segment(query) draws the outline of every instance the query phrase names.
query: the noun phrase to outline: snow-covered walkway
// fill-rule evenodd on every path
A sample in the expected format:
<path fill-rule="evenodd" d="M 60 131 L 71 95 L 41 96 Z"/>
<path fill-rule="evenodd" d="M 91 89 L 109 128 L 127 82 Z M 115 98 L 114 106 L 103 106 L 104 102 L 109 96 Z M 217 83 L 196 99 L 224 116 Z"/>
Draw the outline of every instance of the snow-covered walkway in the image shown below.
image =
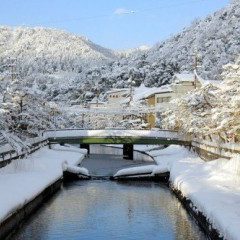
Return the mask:
<path fill-rule="evenodd" d="M 80 164 L 85 156 L 86 150 L 72 147 L 57 146 L 52 149 L 45 147 L 28 156 L 27 158 L 13 161 L 13 162 L 5 167 L 0 169 L 0 223 L 10 216 L 15 211 L 22 207 L 33 199 L 45 189 L 63 176 L 63 170 L 74 167 L 79 164 Z"/>
<path fill-rule="evenodd" d="M 173 131 L 161 130 L 116 130 L 107 129 L 99 130 L 87 130 L 69 129 L 63 130 L 65 129 L 61 130 L 57 130 L 47 131 L 44 134 L 45 137 L 55 138 L 64 137 L 139 137 L 160 138 L 169 138 L 178 139 L 182 137 L 183 136 L 180 136 L 178 132 Z"/>

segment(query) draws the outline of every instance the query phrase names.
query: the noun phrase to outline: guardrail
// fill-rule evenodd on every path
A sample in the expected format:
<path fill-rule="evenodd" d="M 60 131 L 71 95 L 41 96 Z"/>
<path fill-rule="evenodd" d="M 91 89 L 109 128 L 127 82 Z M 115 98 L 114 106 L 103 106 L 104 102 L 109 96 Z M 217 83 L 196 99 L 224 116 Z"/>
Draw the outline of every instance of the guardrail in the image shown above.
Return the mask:
<path fill-rule="evenodd" d="M 50 138 L 59 137 L 149 137 L 153 138 L 157 137 L 174 138 L 179 139 L 177 138 L 181 137 L 177 131 L 172 131 L 160 129 L 156 130 L 148 130 L 128 129 L 60 129 L 56 130 L 47 130 L 43 132 L 43 136 L 46 137 Z"/>
<path fill-rule="evenodd" d="M 12 149 L 5 151 L 1 151 L 0 154 L 0 168 L 4 167 L 5 166 L 11 162 L 13 160 L 17 159 L 22 158 L 28 154 L 32 153 L 35 151 L 48 144 L 48 138 L 36 137 L 38 138 L 29 139 L 26 143 L 25 141 L 26 147 L 19 152 L 15 151 L 17 150 Z M 1 144 L 0 143 L 0 147 L 5 145 Z"/>
<path fill-rule="evenodd" d="M 232 154 L 239 154 L 240 152 L 240 143 L 233 143 L 235 142 L 229 143 L 224 143 L 207 141 L 205 140 L 193 139 L 192 144 L 192 146 L 204 150 L 217 156 L 228 158 L 231 158 Z"/>

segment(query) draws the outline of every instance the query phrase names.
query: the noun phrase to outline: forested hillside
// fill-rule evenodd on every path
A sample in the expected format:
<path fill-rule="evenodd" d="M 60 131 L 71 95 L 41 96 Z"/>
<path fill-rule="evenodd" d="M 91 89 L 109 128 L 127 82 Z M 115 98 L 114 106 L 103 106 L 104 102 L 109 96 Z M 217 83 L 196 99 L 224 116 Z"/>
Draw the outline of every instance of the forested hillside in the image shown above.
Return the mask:
<path fill-rule="evenodd" d="M 48 96 L 48 100 L 53 99 L 59 95 L 67 92 L 73 88 L 77 88 L 77 84 L 81 86 L 83 82 L 88 76 L 88 70 L 93 66 L 98 67 L 113 61 L 117 58 L 116 54 L 111 50 L 107 49 L 95 44 L 83 37 L 78 36 L 58 30 L 42 28 L 33 28 L 19 27 L 15 28 L 5 27 L 0 27 L 0 68 L 1 78 L 8 81 L 13 78 L 18 79 L 22 86 L 25 86 L 43 95 Z M 72 95 L 74 99 L 74 93 L 72 90 Z M 81 96 L 81 88 L 79 90 Z"/>
<path fill-rule="evenodd" d="M 170 82 L 172 74 L 176 71 L 191 70 L 193 69 L 195 55 L 197 57 L 199 68 L 199 73 L 203 78 L 212 79 L 221 79 L 222 66 L 229 63 L 233 63 L 237 59 L 240 52 L 240 0 L 235 0 L 225 8 L 213 14 L 202 20 L 195 20 L 190 27 L 186 28 L 178 34 L 167 40 L 157 44 L 149 50 L 142 52 L 144 51 L 135 52 L 127 58 L 127 61 L 121 60 L 124 62 L 119 61 L 121 67 L 117 70 L 123 74 L 124 68 L 128 65 L 140 81 L 144 81 L 146 86 L 157 86 Z"/>
<path fill-rule="evenodd" d="M 222 66 L 230 62 L 234 62 L 237 58 L 240 52 L 240 0 L 235 0 L 227 7 L 213 14 L 202 20 L 196 20 L 192 25 L 170 39 L 164 42 L 158 44 L 149 51 L 147 58 L 147 60 L 151 62 L 160 59 L 168 59 L 168 61 L 175 61 L 179 64 L 180 68 L 190 70 L 193 64 L 193 55 L 197 54 L 200 62 L 201 67 L 199 71 L 203 77 L 213 79 L 219 79 L 222 70 Z"/>
<path fill-rule="evenodd" d="M 202 77 L 212 79 L 220 79 L 223 65 L 234 62 L 237 58 L 240 51 L 240 2 L 235 0 L 227 7 L 213 14 L 202 20 L 197 20 L 189 27 L 185 29 L 180 33 L 165 41 L 157 44 L 150 49 L 141 50 L 141 48 L 134 51 L 119 53 L 101 47 L 84 38 L 58 30 L 39 28 L 28 28 L 22 27 L 16 28 L 0 27 L 0 70 L 4 79 L 8 78 L 11 74 L 9 66 L 13 64 L 17 65 L 14 69 L 15 77 L 21 79 L 22 84 L 47 97 L 48 100 L 64 100 L 79 103 L 83 102 L 87 96 L 94 96 L 96 89 L 104 91 L 112 87 L 127 87 L 129 84 L 129 78 L 132 77 L 136 85 L 144 82 L 146 86 L 158 86 L 169 83 L 174 73 L 184 70 L 192 70 L 194 61 L 194 56 L 197 55 L 200 64 L 199 73 Z"/>

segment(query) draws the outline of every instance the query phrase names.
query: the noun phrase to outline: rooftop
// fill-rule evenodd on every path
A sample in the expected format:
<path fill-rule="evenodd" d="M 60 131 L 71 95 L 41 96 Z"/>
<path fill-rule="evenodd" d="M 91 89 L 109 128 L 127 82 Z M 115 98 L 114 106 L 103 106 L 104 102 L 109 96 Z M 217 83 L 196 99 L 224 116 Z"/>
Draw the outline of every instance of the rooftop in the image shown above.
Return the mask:
<path fill-rule="evenodd" d="M 195 73 L 183 72 L 184 73 L 175 74 L 173 77 L 173 83 L 177 83 L 185 81 L 190 82 L 194 82 L 195 80 Z"/>
<path fill-rule="evenodd" d="M 122 88 L 120 89 L 113 89 L 106 92 L 106 94 L 109 94 L 121 92 L 128 92 L 131 90 L 128 88 Z"/>
<path fill-rule="evenodd" d="M 135 88 L 134 92 L 133 101 L 136 101 L 147 98 L 155 94 L 159 93 L 168 92 L 172 92 L 172 89 L 170 85 L 165 85 L 160 87 L 156 87 L 150 88 L 144 86 L 146 85 L 142 84 L 137 88 Z"/>

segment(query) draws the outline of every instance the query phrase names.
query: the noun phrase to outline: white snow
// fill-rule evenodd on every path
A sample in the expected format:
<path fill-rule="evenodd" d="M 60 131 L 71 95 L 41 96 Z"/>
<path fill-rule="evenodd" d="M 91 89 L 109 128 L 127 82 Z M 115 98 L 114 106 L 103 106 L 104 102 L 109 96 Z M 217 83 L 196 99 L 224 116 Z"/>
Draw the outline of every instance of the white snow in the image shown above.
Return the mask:
<path fill-rule="evenodd" d="M 85 155 L 79 149 L 72 147 L 55 146 L 53 150 L 45 147 L 37 151 L 26 158 L 13 161 L 13 162 L 5 167 L 0 169 L 0 190 L 1 194 L 0 201 L 0 222 L 1 222 L 8 217 L 15 211 L 20 208 L 25 204 L 33 199 L 47 187 L 62 177 L 64 168 L 72 169 L 82 161 Z M 86 174 L 87 176 L 87 170 L 81 169 Z"/>
<path fill-rule="evenodd" d="M 225 239 L 240 239 L 239 233 L 240 219 L 240 200 L 239 161 L 239 157 L 228 161 L 220 159 L 212 162 L 205 163 L 199 159 L 195 161 L 191 159 L 185 159 L 172 165 L 170 172 L 171 172 L 171 180 L 173 187 L 179 190 L 188 198 L 192 201 L 199 211 L 201 211 L 209 220 L 215 228 L 217 228 Z"/>
<path fill-rule="evenodd" d="M 159 173 L 170 172 L 170 182 L 173 188 L 180 191 L 187 198 L 191 200 L 196 208 L 196 211 L 201 211 L 208 219 L 214 228 L 218 229 L 223 238 L 226 239 L 235 240 L 240 239 L 239 229 L 240 223 L 240 155 L 234 155 L 231 160 L 219 159 L 213 161 L 207 162 L 204 161 L 194 153 L 190 152 L 185 148 L 180 146 L 171 146 L 162 150 L 154 151 L 154 159 L 158 165 L 153 165 L 124 169 L 119 171 L 114 175 L 118 177 L 130 174 L 140 174 L 152 171 L 152 175 Z"/>
<path fill-rule="evenodd" d="M 86 130 L 70 129 L 68 130 L 46 131 L 43 136 L 50 137 L 79 137 L 110 137 L 114 136 L 119 137 L 148 137 L 155 138 L 153 137 L 166 138 L 173 138 L 177 139 L 182 136 L 179 136 L 178 132 L 170 131 L 158 130 L 160 131 L 150 130 L 112 130 L 108 129 L 98 130 Z"/>
<path fill-rule="evenodd" d="M 172 92 L 172 89 L 170 85 L 167 85 L 159 87 L 147 87 L 143 84 L 142 83 L 139 87 L 134 89 L 133 100 L 133 102 L 139 103 L 139 100 L 144 99 L 152 95 L 157 93 L 168 92 Z"/>
<path fill-rule="evenodd" d="M 193 153 L 191 153 L 185 148 L 178 146 L 171 146 L 167 148 L 159 151 L 159 155 L 155 157 L 158 166 L 153 170 L 153 174 L 168 171 L 170 172 L 170 182 L 174 188 L 181 191 L 184 196 L 190 199 L 200 212 L 201 212 L 206 216 L 215 228 L 217 228 L 225 239 L 240 239 L 239 231 L 240 221 L 240 156 L 238 155 L 233 156 L 231 160 L 220 159 L 209 162 L 205 162 Z"/>
<path fill-rule="evenodd" d="M 87 169 L 83 167 L 72 166 L 68 166 L 68 163 L 67 166 L 63 169 L 66 171 L 71 173 L 85 175 L 85 176 L 89 176 L 89 172 L 88 169 Z"/>
<path fill-rule="evenodd" d="M 173 82 L 176 83 L 187 81 L 192 82 L 196 81 L 195 80 L 195 74 L 184 71 L 184 72 L 177 74 L 174 75 Z"/>
<path fill-rule="evenodd" d="M 122 176 L 138 174 L 139 175 L 144 174 L 151 173 L 156 165 L 146 165 L 148 166 L 143 166 L 127 168 L 120 170 L 114 175 L 114 177 L 118 177 Z"/>

